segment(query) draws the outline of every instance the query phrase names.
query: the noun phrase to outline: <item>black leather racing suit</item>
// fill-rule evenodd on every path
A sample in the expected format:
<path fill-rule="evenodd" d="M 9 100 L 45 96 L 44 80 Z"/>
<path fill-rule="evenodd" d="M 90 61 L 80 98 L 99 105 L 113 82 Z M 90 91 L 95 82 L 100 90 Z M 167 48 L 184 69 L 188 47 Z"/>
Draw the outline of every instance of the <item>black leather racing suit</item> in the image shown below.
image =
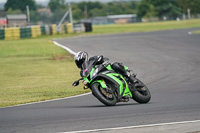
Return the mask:
<path fill-rule="evenodd" d="M 125 71 L 124 65 L 123 67 L 122 63 L 114 62 L 111 66 L 114 71 L 121 74 L 126 77 L 128 78 L 127 71 L 126 69 Z M 97 61 L 98 60 L 100 56 L 94 56 L 89 58 L 89 62 L 93 62 L 95 59 Z M 107 59 L 105 58 L 101 55 L 102 59 L 95 64 L 99 65 L 97 64 L 101 64 Z"/>

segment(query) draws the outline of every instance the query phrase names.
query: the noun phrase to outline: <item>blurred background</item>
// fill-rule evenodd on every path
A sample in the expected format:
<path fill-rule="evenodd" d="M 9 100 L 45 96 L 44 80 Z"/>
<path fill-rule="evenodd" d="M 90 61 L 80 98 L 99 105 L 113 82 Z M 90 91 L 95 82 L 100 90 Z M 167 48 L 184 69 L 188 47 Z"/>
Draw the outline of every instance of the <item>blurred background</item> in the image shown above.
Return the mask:
<path fill-rule="evenodd" d="M 58 33 L 62 34 L 78 32 L 92 32 L 92 25 L 100 25 L 123 24 L 132 23 L 164 21 L 176 20 L 176 21 L 193 19 L 200 18 L 200 0 L 0 0 L 0 40 L 14 40 L 24 38 L 36 37 L 42 35 L 54 35 Z"/>
<path fill-rule="evenodd" d="M 71 4 L 73 19 L 74 22 L 90 22 L 94 25 L 104 24 L 125 23 L 146 22 L 157 21 L 178 20 L 185 19 L 200 18 L 200 0 L 0 0 L 0 27 L 7 27 L 18 26 L 18 24 L 9 24 L 9 19 L 13 19 L 13 17 L 26 20 L 25 22 L 21 21 L 20 27 L 29 25 L 33 25 L 40 24 L 38 25 L 53 24 L 58 24 L 66 12 L 69 8 L 69 3 Z M 70 21 L 68 16 L 65 19 L 66 22 Z"/>

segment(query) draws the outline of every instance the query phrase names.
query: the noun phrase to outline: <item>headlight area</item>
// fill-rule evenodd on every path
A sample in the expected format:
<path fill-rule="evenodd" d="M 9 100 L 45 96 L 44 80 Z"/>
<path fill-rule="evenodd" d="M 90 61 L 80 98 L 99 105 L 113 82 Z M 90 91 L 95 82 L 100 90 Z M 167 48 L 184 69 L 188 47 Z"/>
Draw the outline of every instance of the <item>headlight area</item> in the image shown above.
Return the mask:
<path fill-rule="evenodd" d="M 83 83 L 85 85 L 89 84 L 88 83 L 88 81 L 84 80 Z"/>
<path fill-rule="evenodd" d="M 91 79 L 92 79 L 96 76 L 98 72 L 98 68 L 96 68 L 92 74 Z"/>

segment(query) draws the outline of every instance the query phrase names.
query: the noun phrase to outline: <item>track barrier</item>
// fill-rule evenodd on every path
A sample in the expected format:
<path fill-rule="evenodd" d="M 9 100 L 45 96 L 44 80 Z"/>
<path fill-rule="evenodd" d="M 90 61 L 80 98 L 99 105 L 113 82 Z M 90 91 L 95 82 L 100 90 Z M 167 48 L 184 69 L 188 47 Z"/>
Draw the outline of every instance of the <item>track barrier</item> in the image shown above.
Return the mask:
<path fill-rule="evenodd" d="M 5 38 L 5 30 L 4 29 L 0 29 L 0 40 L 4 40 Z"/>
<path fill-rule="evenodd" d="M 16 40 L 20 39 L 20 28 L 16 28 L 18 27 L 14 28 L 5 28 L 4 34 L 5 40 Z"/>
<path fill-rule="evenodd" d="M 26 27 L 12 27 L 8 28 L 0 29 L 0 40 L 16 40 L 30 38 L 34 38 L 38 37 L 42 35 L 55 35 L 60 33 L 61 34 L 69 34 L 75 32 L 85 32 L 92 31 L 91 28 L 88 31 L 88 25 L 80 24 L 74 24 L 74 25 L 71 23 L 65 23 L 61 25 L 61 29 L 59 33 L 58 33 L 57 29 L 57 25 L 56 24 L 41 26 L 42 25 L 37 25 Z M 82 26 L 84 25 L 85 27 Z M 89 26 L 91 26 L 90 24 Z"/>
<path fill-rule="evenodd" d="M 72 33 L 73 32 L 73 28 L 72 23 L 68 23 L 67 26 L 67 31 L 68 33 Z"/>

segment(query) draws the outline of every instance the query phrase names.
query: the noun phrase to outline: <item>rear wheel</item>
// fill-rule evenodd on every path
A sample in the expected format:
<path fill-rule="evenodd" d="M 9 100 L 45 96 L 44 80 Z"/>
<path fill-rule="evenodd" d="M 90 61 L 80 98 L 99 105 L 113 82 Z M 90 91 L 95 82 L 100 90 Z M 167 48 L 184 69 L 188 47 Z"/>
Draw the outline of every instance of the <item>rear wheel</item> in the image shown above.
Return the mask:
<path fill-rule="evenodd" d="M 134 78 L 135 89 L 136 90 L 132 91 L 132 96 L 135 101 L 139 103 L 148 103 L 150 101 L 151 97 L 150 91 L 149 90 L 143 82 L 136 78 Z"/>
<path fill-rule="evenodd" d="M 116 105 L 117 101 L 116 97 L 113 92 L 110 86 L 108 85 L 107 84 L 107 88 L 102 88 L 102 85 L 101 87 L 100 83 L 97 82 L 95 83 L 91 86 L 92 94 L 101 102 L 107 106 L 112 106 Z"/>

